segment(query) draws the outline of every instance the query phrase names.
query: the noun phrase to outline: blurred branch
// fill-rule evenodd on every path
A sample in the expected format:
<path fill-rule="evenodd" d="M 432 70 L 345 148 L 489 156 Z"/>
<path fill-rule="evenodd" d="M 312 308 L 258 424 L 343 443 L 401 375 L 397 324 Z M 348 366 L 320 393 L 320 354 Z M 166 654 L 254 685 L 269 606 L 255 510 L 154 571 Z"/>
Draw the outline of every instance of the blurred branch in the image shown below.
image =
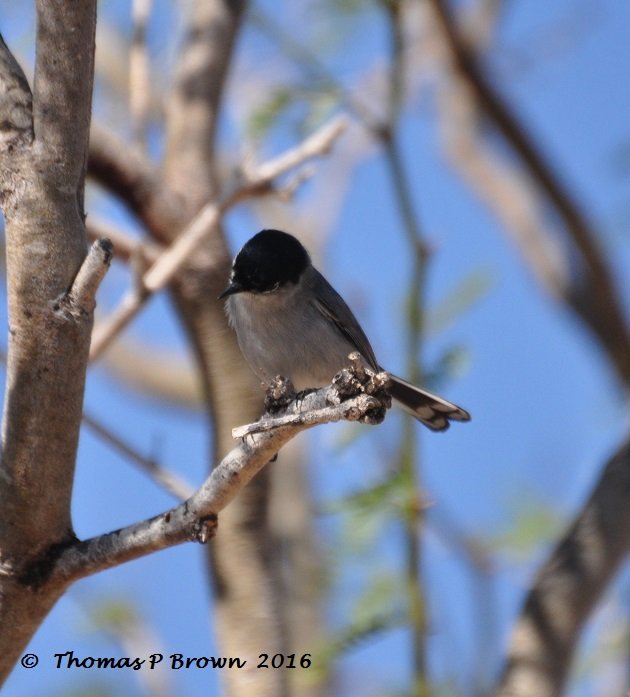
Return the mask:
<path fill-rule="evenodd" d="M 82 423 L 111 447 L 148 474 L 156 483 L 176 498 L 182 500 L 189 498 L 193 492 L 192 487 L 176 475 L 160 466 L 154 459 L 144 456 L 105 426 L 97 419 L 83 412 Z M 0 363 L 6 364 L 6 354 L 0 350 Z"/>
<path fill-rule="evenodd" d="M 184 500 L 190 497 L 193 493 L 192 487 L 176 475 L 162 467 L 153 459 L 142 455 L 112 431 L 104 426 L 100 421 L 84 412 L 82 422 L 94 433 L 132 463 L 136 465 L 152 478 L 157 484 L 177 499 Z"/>
<path fill-rule="evenodd" d="M 128 263 L 132 263 L 139 257 L 147 264 L 155 262 L 163 250 L 161 246 L 146 240 L 140 240 L 129 235 L 110 223 L 90 215 L 86 220 L 86 230 L 88 239 L 94 241 L 100 238 L 107 238 L 112 242 L 114 257 Z"/>
<path fill-rule="evenodd" d="M 429 253 L 425 242 L 405 166 L 399 139 L 399 119 L 405 96 L 407 62 L 404 17 L 408 6 L 405 2 L 384 0 L 382 6 L 387 19 L 390 47 L 390 62 L 388 78 L 389 93 L 387 122 L 377 135 L 377 139 L 382 145 L 395 203 L 398 209 L 412 264 L 411 278 L 407 297 L 409 305 L 406 358 L 408 379 L 419 385 L 423 376 L 419 361 L 424 322 L 424 297 L 426 274 Z M 411 694 L 415 697 L 426 697 L 431 692 L 427 666 L 427 604 L 422 567 L 424 505 L 420 499 L 421 481 L 420 476 L 419 435 L 412 418 L 406 415 L 398 455 L 398 468 L 403 473 L 406 486 L 406 499 L 402 514 L 405 556 L 405 586 L 407 593 L 408 621 L 411 629 L 412 675 Z"/>
<path fill-rule="evenodd" d="M 146 151 L 146 133 L 151 105 L 151 80 L 147 41 L 147 25 L 150 17 L 152 6 L 152 0 L 132 0 L 132 12 L 133 32 L 130 49 L 129 64 L 129 90 L 130 112 L 134 144 L 141 151 Z"/>
<path fill-rule="evenodd" d="M 486 77 L 475 54 L 461 37 L 449 12 L 445 0 L 429 0 L 434 12 L 435 24 L 449 50 L 453 68 L 467 84 L 471 93 L 483 112 L 491 121 L 518 156 L 560 217 L 581 263 L 577 268 L 567 265 L 573 271 L 571 282 L 564 290 L 563 298 L 593 331 L 608 355 L 621 381 L 630 386 L 630 332 L 609 267 L 598 245 L 596 232 L 546 160 L 515 114 Z"/>
<path fill-rule="evenodd" d="M 229 193 L 221 197 L 219 201 L 206 204 L 188 226 L 143 275 L 138 286 L 130 289 L 107 322 L 96 327 L 92 341 L 90 358 L 95 361 L 114 339 L 137 314 L 151 295 L 166 286 L 186 263 L 192 254 L 212 232 L 223 215 L 238 202 L 246 198 L 265 194 L 273 190 L 273 184 L 275 180 L 310 159 L 327 153 L 346 126 L 346 120 L 342 117 L 335 117 L 298 145 L 279 156 L 259 166 L 244 173 L 244 179 Z"/>
<path fill-rule="evenodd" d="M 233 55 L 232 51 L 247 4 L 246 0 L 198 0 L 188 4 L 184 33 L 174 73 L 171 91 L 166 100 L 167 111 L 164 168 L 165 183 L 195 209 L 200 202 L 216 198 L 219 188 L 215 167 L 215 138 L 224 88 Z"/>
<path fill-rule="evenodd" d="M 493 697 L 555 697 L 562 693 L 580 631 L 621 563 L 630 551 L 630 438 L 607 463 L 592 494 L 567 532 L 537 575 L 528 594 L 524 607 L 513 631 L 502 676 Z"/>
<path fill-rule="evenodd" d="M 162 639 L 156 630 L 140 613 L 136 604 L 129 601 L 113 599 L 103 601 L 100 597 L 96 598 L 84 598 L 79 603 L 79 607 L 96 630 L 106 633 L 120 648 L 123 656 L 149 656 L 153 653 L 165 653 Z M 172 683 L 168 673 L 158 670 L 139 670 L 137 678 L 143 687 L 143 694 L 147 697 L 175 697 L 179 692 Z"/>
<path fill-rule="evenodd" d="M 377 136 L 383 127 L 381 121 L 376 113 L 372 113 L 368 106 L 354 96 L 325 65 L 319 59 L 317 55 L 302 43 L 298 41 L 288 32 L 269 14 L 262 11 L 259 6 L 250 11 L 250 21 L 269 37 L 288 58 L 298 64 L 313 78 L 320 81 L 338 97 L 340 103 L 348 113 L 355 117 L 371 134 Z"/>
<path fill-rule="evenodd" d="M 499 219 L 506 233 L 511 236 L 524 258 L 543 287 L 553 296 L 561 300 L 569 283 L 568 261 L 540 212 L 535 188 L 532 182 L 516 164 L 501 157 L 479 133 L 479 113 L 476 103 L 471 99 L 467 83 L 460 79 L 454 78 L 440 85 L 438 104 L 440 111 L 440 127 L 446 152 L 455 167 Z"/>
<path fill-rule="evenodd" d="M 127 143 L 103 126 L 94 123 L 91 128 L 89 148 L 88 171 L 90 177 L 112 191 L 138 218 L 157 239 L 163 242 L 167 239 L 164 231 L 172 228 L 177 229 L 182 213 L 182 203 L 177 195 L 162 183 L 161 175 L 151 162 L 138 150 L 130 147 Z"/>
<path fill-rule="evenodd" d="M 197 491 L 180 505 L 160 515 L 107 534 L 82 541 L 72 541 L 60 547 L 53 556 L 46 550 L 43 556 L 24 571 L 24 580 L 35 586 L 48 583 L 53 587 L 65 586 L 78 579 L 170 546 L 187 541 L 206 542 L 215 533 L 218 514 L 275 455 L 281 447 L 303 430 L 318 424 L 345 420 L 375 423 L 380 421 L 392 402 L 385 392 L 380 398 L 373 394 L 367 398 L 363 393 L 349 397 L 335 387 L 328 386 L 290 403 L 285 413 L 297 415 L 297 423 L 284 424 L 266 433 L 250 435 L 224 457 Z M 336 403 L 331 405 L 332 395 L 337 395 Z M 349 374 L 351 380 L 357 378 Z"/>
<path fill-rule="evenodd" d="M 505 0 L 478 0 L 469 6 L 467 6 L 461 11 L 465 14 L 462 29 L 465 34 L 467 43 L 478 51 L 483 50 L 490 42 L 493 35 L 496 31 L 500 15 L 506 4 Z"/>
<path fill-rule="evenodd" d="M 475 629 L 474 655 L 473 659 L 474 671 L 471 681 L 472 689 L 469 693 L 478 697 L 487 696 L 495 678 L 493 667 L 499 644 L 497 639 L 499 614 L 498 600 L 494 582 L 497 572 L 497 563 L 494 554 L 484 540 L 462 528 L 460 524 L 446 512 L 442 504 L 431 507 L 427 523 L 429 530 L 451 550 L 459 555 L 464 563 L 468 566 L 472 596 L 471 603 L 473 611 L 472 622 Z"/>
<path fill-rule="evenodd" d="M 173 405 L 195 410 L 202 408 L 204 396 L 200 377 L 192 360 L 184 351 L 174 348 L 160 347 L 153 342 L 145 341 L 134 336 L 127 335 L 122 337 L 111 346 L 104 357 L 104 365 L 110 373 L 128 387 L 156 399 L 168 402 Z"/>

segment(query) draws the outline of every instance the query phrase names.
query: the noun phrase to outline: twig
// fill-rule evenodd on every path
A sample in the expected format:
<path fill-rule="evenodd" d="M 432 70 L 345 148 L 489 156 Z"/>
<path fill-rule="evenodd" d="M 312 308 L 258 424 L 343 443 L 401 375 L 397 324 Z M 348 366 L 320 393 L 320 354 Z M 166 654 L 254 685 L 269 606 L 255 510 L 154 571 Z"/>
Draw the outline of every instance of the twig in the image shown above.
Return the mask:
<path fill-rule="evenodd" d="M 110 265 L 113 254 L 112 242 L 106 238 L 100 238 L 93 243 L 76 276 L 69 292 L 60 300 L 59 309 L 68 310 L 73 313 L 78 311 L 89 315 L 93 312 L 96 302 L 96 292 Z"/>
<path fill-rule="evenodd" d="M 342 409 L 337 406 L 328 406 L 317 410 L 287 414 L 273 418 L 266 418 L 257 422 L 237 427 L 232 430 L 232 437 L 236 439 L 260 433 L 264 433 L 288 426 L 300 426 L 309 427 L 316 424 L 325 422 L 327 423 L 342 420 L 358 420 L 360 416 L 380 406 L 380 400 L 370 395 L 360 395 L 352 402 L 345 402 Z"/>
<path fill-rule="evenodd" d="M 115 310 L 110 314 L 106 320 L 96 326 L 93 333 L 90 352 L 90 362 L 97 360 L 116 337 L 129 323 L 145 304 L 148 299 L 149 295 L 138 283 L 133 283 Z"/>
<path fill-rule="evenodd" d="M 95 332 L 90 356 L 91 360 L 96 360 L 124 327 L 133 319 L 151 294 L 165 287 L 174 277 L 213 230 L 224 213 L 241 200 L 269 190 L 275 180 L 309 159 L 326 154 L 347 125 L 345 117 L 338 116 L 323 126 L 297 146 L 246 174 L 246 179 L 231 192 L 218 201 L 206 204 L 193 220 L 147 271 L 142 278 L 141 289 L 130 289 L 112 317 Z"/>
<path fill-rule="evenodd" d="M 404 32 L 404 3 L 391 3 L 386 1 L 382 4 L 387 17 L 390 48 L 389 87 L 390 94 L 388 120 L 385 128 L 378 135 L 382 146 L 394 197 L 401 220 L 402 231 L 406 239 L 413 266 L 408 295 L 409 315 L 406 352 L 407 374 L 412 383 L 420 384 L 422 377 L 422 367 L 419 360 L 423 335 L 426 274 L 430 256 L 407 173 L 399 137 L 399 119 L 405 96 L 405 77 L 407 70 L 407 50 Z M 403 474 L 406 485 L 405 494 L 409 502 L 402 517 L 404 537 L 406 604 L 411 637 L 410 642 L 412 669 L 410 692 L 414 697 L 427 697 L 430 691 L 427 661 L 427 649 L 428 615 L 424 576 L 422 568 L 424 507 L 417 500 L 422 487 L 421 466 L 419 458 L 419 433 L 409 415 L 405 420 L 398 455 L 398 467 Z"/>
<path fill-rule="evenodd" d="M 348 123 L 345 116 L 340 115 L 333 118 L 295 147 L 257 167 L 253 172 L 249 173 L 248 180 L 251 187 L 255 190 L 270 184 L 277 178 L 300 165 L 306 161 L 327 154 L 335 142 L 347 127 Z"/>
<path fill-rule="evenodd" d="M 179 500 L 184 500 L 190 497 L 194 491 L 191 485 L 181 479 L 176 475 L 157 464 L 154 459 L 143 456 L 95 418 L 84 412 L 82 419 L 83 423 L 103 440 L 149 475 L 159 485 Z"/>

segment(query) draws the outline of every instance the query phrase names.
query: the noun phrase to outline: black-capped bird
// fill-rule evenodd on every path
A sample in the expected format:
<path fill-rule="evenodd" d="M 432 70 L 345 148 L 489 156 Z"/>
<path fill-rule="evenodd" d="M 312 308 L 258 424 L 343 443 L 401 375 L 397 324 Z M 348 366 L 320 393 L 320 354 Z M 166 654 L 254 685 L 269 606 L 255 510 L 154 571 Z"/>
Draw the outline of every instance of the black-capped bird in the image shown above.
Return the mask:
<path fill-rule="evenodd" d="M 269 229 L 258 233 L 245 244 L 235 257 L 228 285 L 219 297 L 226 298 L 226 309 L 231 326 L 235 329 L 239 346 L 250 367 L 262 382 L 267 384 L 278 375 L 289 378 L 297 390 L 322 387 L 329 384 L 335 374 L 348 365 L 348 354 L 358 351 L 366 366 L 375 372 L 383 371 L 365 334 L 348 305 L 314 266 L 306 249 L 294 236 L 281 231 Z M 392 398 L 433 431 L 447 430 L 450 421 L 468 421 L 471 417 L 466 410 L 386 371 L 391 379 L 387 389 Z"/>

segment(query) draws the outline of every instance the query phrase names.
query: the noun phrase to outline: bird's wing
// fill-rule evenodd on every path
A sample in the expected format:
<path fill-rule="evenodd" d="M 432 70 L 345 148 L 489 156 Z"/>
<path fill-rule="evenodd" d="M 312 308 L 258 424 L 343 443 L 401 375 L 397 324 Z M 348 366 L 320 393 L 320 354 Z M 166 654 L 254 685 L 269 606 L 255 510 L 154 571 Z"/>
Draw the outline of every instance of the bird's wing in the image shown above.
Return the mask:
<path fill-rule="evenodd" d="M 373 370 L 380 371 L 379 366 L 369 341 L 353 313 L 343 299 L 328 282 L 315 268 L 310 268 L 309 273 L 309 284 L 314 291 L 311 295 L 313 303 L 317 310 L 329 320 L 346 340 L 363 356 Z"/>

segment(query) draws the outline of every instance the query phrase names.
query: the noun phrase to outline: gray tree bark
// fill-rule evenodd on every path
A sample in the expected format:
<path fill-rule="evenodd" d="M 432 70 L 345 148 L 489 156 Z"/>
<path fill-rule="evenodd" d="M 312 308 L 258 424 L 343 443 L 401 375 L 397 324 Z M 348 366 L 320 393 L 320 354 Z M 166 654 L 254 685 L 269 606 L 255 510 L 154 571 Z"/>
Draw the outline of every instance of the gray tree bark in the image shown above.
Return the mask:
<path fill-rule="evenodd" d="M 7 378 L 2 430 L 2 462 L 0 466 L 0 626 L 12 630 L 0 632 L 0 680 L 5 678 L 22 650 L 63 589 L 62 584 L 38 585 L 36 570 L 74 538 L 70 513 L 71 494 L 94 306 L 93 293 L 81 285 L 79 271 L 86 255 L 83 196 L 92 93 L 96 0 L 75 3 L 38 1 L 37 6 L 37 53 L 33 91 L 4 42 L 0 42 L 0 194 L 6 224 L 9 314 L 10 321 Z"/>

